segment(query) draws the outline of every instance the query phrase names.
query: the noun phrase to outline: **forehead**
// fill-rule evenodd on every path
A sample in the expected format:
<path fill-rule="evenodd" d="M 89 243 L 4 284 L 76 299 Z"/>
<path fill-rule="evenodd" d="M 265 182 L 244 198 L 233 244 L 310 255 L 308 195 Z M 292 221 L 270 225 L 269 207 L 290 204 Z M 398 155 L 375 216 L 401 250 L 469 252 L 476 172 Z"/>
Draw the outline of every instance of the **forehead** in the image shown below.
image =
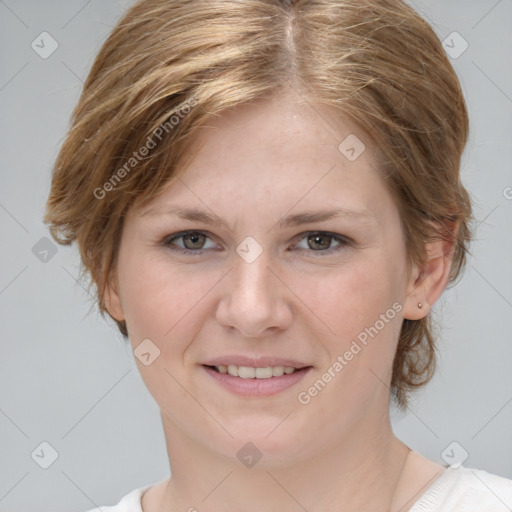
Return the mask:
<path fill-rule="evenodd" d="M 169 206 L 169 201 L 184 207 L 211 206 L 214 211 L 223 208 L 231 209 L 231 215 L 242 207 L 253 213 L 275 208 L 281 212 L 297 207 L 301 210 L 311 210 L 319 206 L 351 210 L 368 211 L 377 217 L 382 215 L 382 209 L 389 205 L 390 196 L 376 166 L 373 146 L 364 132 L 339 113 L 322 105 L 315 104 L 286 94 L 248 103 L 209 119 L 199 132 L 188 150 L 194 152 L 179 180 L 167 188 L 143 210 L 143 214 L 158 211 Z"/>
<path fill-rule="evenodd" d="M 201 157 L 222 159 L 230 157 L 251 156 L 267 160 L 291 160 L 304 149 L 308 150 L 308 160 L 312 157 L 328 156 L 335 162 L 344 154 L 344 160 L 339 159 L 342 164 L 349 163 L 351 154 L 340 153 L 339 144 L 348 137 L 357 145 L 358 152 L 364 148 L 365 160 L 370 161 L 370 154 L 373 150 L 367 136 L 340 112 L 314 101 L 309 101 L 299 96 L 288 93 L 275 95 L 267 99 L 260 99 L 239 106 L 209 119 L 200 130 L 196 140 L 197 144 L 208 146 L 208 154 L 199 155 L 199 162 Z"/>

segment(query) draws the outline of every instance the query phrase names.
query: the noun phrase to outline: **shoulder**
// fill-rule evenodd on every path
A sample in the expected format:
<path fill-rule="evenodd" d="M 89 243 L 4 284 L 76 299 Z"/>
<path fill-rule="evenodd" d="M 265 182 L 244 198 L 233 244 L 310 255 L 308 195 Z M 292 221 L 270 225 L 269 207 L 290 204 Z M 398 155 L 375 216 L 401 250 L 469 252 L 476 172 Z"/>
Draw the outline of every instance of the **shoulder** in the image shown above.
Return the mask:
<path fill-rule="evenodd" d="M 97 507 L 92 509 L 87 510 L 86 512 L 143 512 L 141 502 L 142 494 L 151 486 L 146 484 L 146 486 L 137 488 L 131 491 L 120 499 L 120 501 L 115 505 Z"/>
<path fill-rule="evenodd" d="M 441 512 L 447 512 L 455 510 L 462 512 L 510 512 L 512 508 L 512 480 L 483 470 L 461 466 L 457 468 L 448 467 L 445 472 L 425 493 L 410 510 L 410 512 L 430 511 Z"/>

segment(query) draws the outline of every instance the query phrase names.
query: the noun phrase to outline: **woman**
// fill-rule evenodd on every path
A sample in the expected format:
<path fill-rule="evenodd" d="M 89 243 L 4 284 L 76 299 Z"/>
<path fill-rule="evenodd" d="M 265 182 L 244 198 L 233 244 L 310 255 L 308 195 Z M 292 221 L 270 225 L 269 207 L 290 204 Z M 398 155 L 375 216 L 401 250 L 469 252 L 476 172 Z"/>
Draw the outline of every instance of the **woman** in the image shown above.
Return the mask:
<path fill-rule="evenodd" d="M 145 0 L 134 5 L 117 25 L 96 58 L 73 116 L 73 123 L 56 162 L 46 218 L 57 241 L 78 243 L 84 267 L 97 287 L 99 308 L 110 315 L 131 344 L 142 378 L 160 408 L 172 476 L 167 480 L 133 490 L 109 510 L 130 512 L 260 510 L 447 511 L 504 511 L 512 508 L 512 481 L 481 470 L 440 466 L 410 449 L 391 432 L 389 400 L 404 408 L 410 393 L 430 380 L 435 366 L 435 341 L 428 312 L 446 287 L 461 275 L 470 236 L 471 204 L 458 173 L 468 131 L 467 111 L 458 80 L 433 30 L 410 8 L 399 0 L 288 2 L 274 0 L 214 1 Z"/>

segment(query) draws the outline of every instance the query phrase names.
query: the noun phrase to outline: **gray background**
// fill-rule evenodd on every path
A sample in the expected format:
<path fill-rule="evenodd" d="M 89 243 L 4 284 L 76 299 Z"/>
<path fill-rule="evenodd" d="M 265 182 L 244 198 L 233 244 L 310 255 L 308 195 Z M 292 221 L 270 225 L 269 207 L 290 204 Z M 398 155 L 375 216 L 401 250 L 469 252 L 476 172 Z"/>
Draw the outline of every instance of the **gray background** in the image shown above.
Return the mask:
<path fill-rule="evenodd" d="M 169 469 L 158 408 L 140 378 L 132 355 L 113 326 L 100 318 L 87 293 L 84 282 L 77 282 L 78 260 L 76 249 L 58 246 L 56 254 L 41 238 L 50 237 L 41 219 L 50 184 L 50 171 L 93 57 L 130 1 L 75 0 L 59 1 L 0 0 L 0 56 L 1 154 L 0 222 L 2 237 L 0 259 L 1 356 L 0 361 L 0 511 L 54 511 L 85 510 L 97 505 L 115 504 L 129 490 L 166 478 Z M 396 434 L 417 451 L 442 464 L 445 453 L 461 458 L 468 454 L 464 464 L 512 478 L 512 284 L 512 222 L 512 76 L 510 56 L 512 45 L 512 0 L 422 0 L 412 4 L 430 21 L 442 41 L 456 30 L 469 45 L 466 51 L 451 60 L 462 81 L 471 116 L 471 137 L 463 161 L 463 179 L 473 196 L 478 228 L 464 279 L 453 289 L 446 292 L 435 307 L 443 326 L 439 341 L 441 363 L 435 379 L 413 401 L 405 414 L 392 413 Z M 59 43 L 56 51 L 44 60 L 30 45 L 45 30 Z M 463 41 L 453 36 L 447 40 L 452 52 L 463 50 Z M 40 443 L 47 441 L 59 456 L 46 470 L 40 466 L 51 462 L 52 449 Z M 51 48 L 48 38 L 44 49 Z"/>

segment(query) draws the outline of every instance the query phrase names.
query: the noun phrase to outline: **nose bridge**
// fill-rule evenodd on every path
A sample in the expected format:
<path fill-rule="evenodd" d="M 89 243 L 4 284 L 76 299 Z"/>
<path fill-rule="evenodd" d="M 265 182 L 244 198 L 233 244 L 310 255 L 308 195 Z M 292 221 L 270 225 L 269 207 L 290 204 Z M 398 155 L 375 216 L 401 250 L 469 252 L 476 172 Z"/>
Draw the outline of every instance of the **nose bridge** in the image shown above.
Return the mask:
<path fill-rule="evenodd" d="M 247 336 L 259 336 L 268 328 L 283 327 L 289 316 L 286 312 L 286 306 L 281 297 L 283 291 L 282 285 L 274 274 L 274 265 L 270 253 L 253 240 L 246 240 L 237 246 L 234 262 L 217 313 L 217 321 L 227 327 L 234 327 Z"/>
<path fill-rule="evenodd" d="M 269 251 L 260 246 L 256 247 L 252 241 L 243 241 L 237 248 L 237 254 L 234 266 L 232 279 L 231 292 L 236 294 L 238 300 L 243 299 L 249 302 L 253 302 L 254 307 L 262 306 L 269 301 L 276 288 L 270 281 L 275 278 L 269 268 L 272 264 Z"/>

